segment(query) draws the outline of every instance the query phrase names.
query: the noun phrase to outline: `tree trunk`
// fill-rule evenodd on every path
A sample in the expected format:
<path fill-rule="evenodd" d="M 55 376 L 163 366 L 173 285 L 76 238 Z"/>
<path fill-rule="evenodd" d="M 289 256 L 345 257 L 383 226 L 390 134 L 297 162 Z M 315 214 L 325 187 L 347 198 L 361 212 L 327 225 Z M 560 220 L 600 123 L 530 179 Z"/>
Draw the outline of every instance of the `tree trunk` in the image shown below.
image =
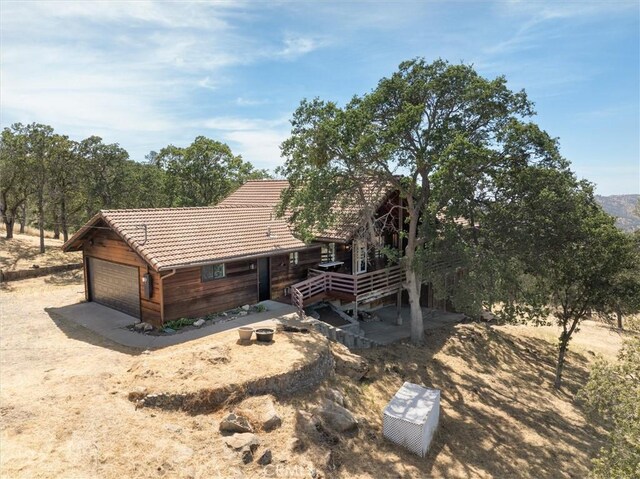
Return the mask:
<path fill-rule="evenodd" d="M 424 340 L 424 328 L 422 310 L 420 304 L 420 294 L 421 286 L 416 273 L 408 264 L 406 274 L 406 288 L 408 293 L 411 313 L 411 341 L 415 344 L 421 344 Z"/>
<path fill-rule="evenodd" d="M 20 234 L 25 234 L 25 230 L 27 219 L 27 213 L 26 202 L 24 202 L 21 207 L 20 229 Z"/>
<path fill-rule="evenodd" d="M 60 206 L 61 210 L 60 219 L 63 236 L 63 240 L 66 242 L 68 239 L 68 228 L 67 221 L 66 202 L 64 198 L 64 196 L 61 201 L 61 205 Z"/>
<path fill-rule="evenodd" d="M 54 239 L 60 240 L 60 228 L 58 222 L 56 221 L 53 226 L 54 232 Z"/>
<path fill-rule="evenodd" d="M 617 308 L 616 311 L 617 322 L 617 326 L 619 330 L 623 330 L 623 316 L 621 311 L 620 308 Z"/>
<path fill-rule="evenodd" d="M 11 217 L 5 216 L 4 220 L 6 231 L 6 239 L 11 239 L 14 237 L 13 232 L 15 219 Z"/>
<path fill-rule="evenodd" d="M 42 190 L 39 194 L 38 203 L 39 226 L 40 240 L 40 253 L 43 254 L 45 253 L 44 229 L 44 200 Z"/>
<path fill-rule="evenodd" d="M 556 389 L 560 389 L 562 380 L 562 375 L 564 367 L 566 353 L 568 348 L 568 336 L 566 333 L 562 333 L 561 337 L 560 344 L 558 359 L 556 367 L 554 386 Z"/>

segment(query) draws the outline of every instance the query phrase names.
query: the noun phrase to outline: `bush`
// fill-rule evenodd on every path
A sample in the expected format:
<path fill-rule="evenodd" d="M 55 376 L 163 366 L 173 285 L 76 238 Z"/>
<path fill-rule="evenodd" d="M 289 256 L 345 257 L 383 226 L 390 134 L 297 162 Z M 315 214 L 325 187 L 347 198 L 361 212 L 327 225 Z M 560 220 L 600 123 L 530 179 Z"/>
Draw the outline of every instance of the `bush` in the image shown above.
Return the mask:
<path fill-rule="evenodd" d="M 187 318 L 180 318 L 175 320 L 163 323 L 165 328 L 170 328 L 174 330 L 178 330 L 184 327 L 192 325 L 196 320 L 197 319 Z"/>
<path fill-rule="evenodd" d="M 603 360 L 596 362 L 590 374 L 589 381 L 580 393 L 580 398 L 585 401 L 588 412 L 599 416 L 610 422 L 611 426 L 608 444 L 602 448 L 597 458 L 593 460 L 594 467 L 591 474 L 596 478 L 611 478 L 630 479 L 640 477 L 640 337 L 626 342 L 619 355 L 617 363 L 611 364 Z"/>

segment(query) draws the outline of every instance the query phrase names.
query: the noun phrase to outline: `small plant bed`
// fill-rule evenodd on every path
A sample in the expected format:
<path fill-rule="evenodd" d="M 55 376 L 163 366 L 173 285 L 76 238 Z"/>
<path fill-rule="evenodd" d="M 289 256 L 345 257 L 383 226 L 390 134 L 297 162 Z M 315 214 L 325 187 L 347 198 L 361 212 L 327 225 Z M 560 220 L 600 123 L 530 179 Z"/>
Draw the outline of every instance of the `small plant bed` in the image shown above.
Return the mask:
<path fill-rule="evenodd" d="M 157 336 L 172 335 L 216 324 L 220 324 L 253 314 L 267 311 L 267 308 L 260 303 L 255 305 L 247 305 L 218 313 L 211 313 L 202 317 L 190 318 L 185 317 L 170 321 L 164 323 L 163 328 L 159 330 L 154 328 L 148 323 L 142 322 L 127 326 L 129 330 L 149 335 Z"/>

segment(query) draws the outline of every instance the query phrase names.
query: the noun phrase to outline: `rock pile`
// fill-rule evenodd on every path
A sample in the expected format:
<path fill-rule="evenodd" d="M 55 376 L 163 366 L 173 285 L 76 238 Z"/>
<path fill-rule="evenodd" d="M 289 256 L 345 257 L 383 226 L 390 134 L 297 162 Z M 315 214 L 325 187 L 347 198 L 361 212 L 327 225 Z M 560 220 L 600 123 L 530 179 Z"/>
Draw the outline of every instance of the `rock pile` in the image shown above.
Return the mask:
<path fill-rule="evenodd" d="M 257 463 L 262 466 L 268 466 L 273 460 L 273 455 L 271 449 L 265 448 L 258 457 L 258 451 L 261 445 L 261 440 L 254 431 L 270 432 L 280 427 L 283 419 L 277 413 L 273 399 L 269 395 L 249 398 L 241 403 L 235 410 L 224 417 L 219 426 L 220 433 L 224 435 L 223 440 L 227 446 L 237 452 L 243 464 L 250 464 L 257 456 Z"/>

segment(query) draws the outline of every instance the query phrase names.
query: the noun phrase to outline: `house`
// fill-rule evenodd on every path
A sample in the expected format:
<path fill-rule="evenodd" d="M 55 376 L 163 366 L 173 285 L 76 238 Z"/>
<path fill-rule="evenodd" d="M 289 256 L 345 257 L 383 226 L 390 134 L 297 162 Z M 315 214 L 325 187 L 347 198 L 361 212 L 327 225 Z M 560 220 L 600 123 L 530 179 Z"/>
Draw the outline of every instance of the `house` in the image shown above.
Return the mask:
<path fill-rule="evenodd" d="M 358 237 L 358 210 L 346 211 L 343 222 L 330 231 L 321 232 L 309 245 L 295 237 L 287 221 L 276 216 L 275 208 L 288 182 L 280 180 L 259 180 L 246 183 L 216 206 L 208 207 L 119 210 L 102 210 L 94 216 L 63 245 L 64 251 L 83 251 L 86 301 L 94 301 L 123 312 L 159 327 L 165 322 L 182 317 L 196 317 L 268 299 L 289 298 L 299 308 L 325 297 L 355 302 L 357 308 L 358 300 L 379 299 L 381 294 L 391 295 L 401 290 L 399 266 L 389 268 L 379 250 L 384 246 L 398 246 L 398 234 L 391 227 L 372 245 Z M 398 227 L 403 222 L 393 207 L 399 199 L 391 190 L 377 196 L 375 208 Z"/>

